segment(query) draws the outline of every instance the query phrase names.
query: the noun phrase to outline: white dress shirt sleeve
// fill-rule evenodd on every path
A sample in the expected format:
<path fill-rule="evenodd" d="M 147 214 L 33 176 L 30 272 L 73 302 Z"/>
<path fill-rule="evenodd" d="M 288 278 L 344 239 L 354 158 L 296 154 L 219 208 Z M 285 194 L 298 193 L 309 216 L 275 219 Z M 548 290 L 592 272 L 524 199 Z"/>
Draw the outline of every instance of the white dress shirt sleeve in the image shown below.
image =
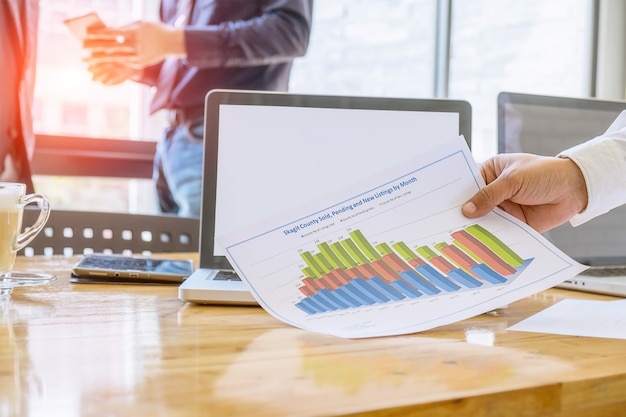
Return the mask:
<path fill-rule="evenodd" d="M 588 203 L 586 209 L 572 218 L 570 222 L 573 226 L 577 226 L 626 203 L 626 111 L 623 111 L 604 134 L 560 153 L 559 156 L 566 156 L 575 162 L 581 170 L 585 179 L 588 193 Z"/>

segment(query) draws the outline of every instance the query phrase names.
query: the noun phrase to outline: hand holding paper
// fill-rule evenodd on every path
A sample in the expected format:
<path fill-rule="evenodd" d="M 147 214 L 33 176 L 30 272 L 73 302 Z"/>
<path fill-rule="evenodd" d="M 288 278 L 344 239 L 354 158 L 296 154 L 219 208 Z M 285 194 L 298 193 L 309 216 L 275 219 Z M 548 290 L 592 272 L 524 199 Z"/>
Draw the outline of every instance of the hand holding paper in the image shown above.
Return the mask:
<path fill-rule="evenodd" d="M 484 184 L 464 140 L 459 137 L 446 141 L 439 147 L 425 152 L 408 163 L 365 179 L 360 183 L 245 230 L 218 238 L 230 261 L 261 305 L 277 318 L 301 328 L 351 338 L 380 336 L 418 332 L 480 314 L 556 285 L 584 269 L 523 223 L 498 209 L 479 219 L 470 220 L 461 215 L 461 205 Z"/>

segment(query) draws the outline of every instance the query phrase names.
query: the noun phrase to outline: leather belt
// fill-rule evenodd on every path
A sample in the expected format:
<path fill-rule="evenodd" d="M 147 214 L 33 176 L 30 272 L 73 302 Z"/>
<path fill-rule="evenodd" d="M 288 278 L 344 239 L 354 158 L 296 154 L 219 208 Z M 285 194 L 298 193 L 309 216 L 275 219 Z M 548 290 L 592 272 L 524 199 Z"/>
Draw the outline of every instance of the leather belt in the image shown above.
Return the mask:
<path fill-rule="evenodd" d="M 167 109 L 167 120 L 170 125 L 184 125 L 190 122 L 199 118 L 204 117 L 204 110 L 203 106 L 198 108 L 174 109 Z"/>

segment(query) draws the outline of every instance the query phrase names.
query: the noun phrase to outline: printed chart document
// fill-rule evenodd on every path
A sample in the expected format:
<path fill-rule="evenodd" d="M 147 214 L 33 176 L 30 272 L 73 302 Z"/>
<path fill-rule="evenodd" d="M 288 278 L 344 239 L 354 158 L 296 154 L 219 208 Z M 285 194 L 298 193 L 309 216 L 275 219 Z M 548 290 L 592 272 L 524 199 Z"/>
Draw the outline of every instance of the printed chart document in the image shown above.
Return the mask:
<path fill-rule="evenodd" d="M 384 172 L 376 173 L 375 167 L 354 166 L 376 174 L 349 188 L 332 192 L 328 196 L 241 231 L 218 237 L 228 259 L 263 308 L 278 319 L 302 329 L 349 338 L 374 337 L 418 332 L 487 312 L 553 286 L 587 268 L 574 261 L 526 225 L 497 209 L 481 219 L 467 219 L 461 213 L 461 205 L 485 184 L 463 138 L 459 137 L 444 142 L 441 147 L 427 150 L 417 158 Z"/>

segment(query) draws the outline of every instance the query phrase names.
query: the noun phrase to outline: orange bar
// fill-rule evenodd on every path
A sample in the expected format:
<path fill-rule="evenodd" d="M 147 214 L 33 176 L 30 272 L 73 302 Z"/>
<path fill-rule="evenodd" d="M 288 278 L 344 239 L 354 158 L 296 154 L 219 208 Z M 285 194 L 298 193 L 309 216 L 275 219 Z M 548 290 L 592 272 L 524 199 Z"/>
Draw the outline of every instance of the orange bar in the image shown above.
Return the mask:
<path fill-rule="evenodd" d="M 325 274 L 325 275 L 319 278 L 318 281 L 319 282 L 324 286 L 324 288 L 331 290 L 338 288 L 341 285 L 337 285 L 328 275 L 329 274 Z"/>
<path fill-rule="evenodd" d="M 359 265 L 357 268 L 363 273 L 362 277 L 365 278 L 371 278 L 378 275 L 378 272 L 369 264 L 362 264 L 364 265 Z"/>
<path fill-rule="evenodd" d="M 345 271 L 352 279 L 359 278 L 365 278 L 362 274 L 362 272 L 357 268 L 359 267 L 354 267 L 350 268 L 345 270 Z"/>
<path fill-rule="evenodd" d="M 414 258 L 409 261 L 409 264 L 415 268 L 425 264 L 425 262 L 421 259 L 418 257 Z"/>
<path fill-rule="evenodd" d="M 438 256 L 431 259 L 430 258 L 430 262 L 441 271 L 445 274 L 446 274 L 452 270 L 457 269 L 455 266 L 442 256 Z"/>
<path fill-rule="evenodd" d="M 330 272 L 330 274 L 332 274 L 335 279 L 343 285 L 348 284 L 352 279 L 352 278 L 349 274 L 349 273 L 342 269 L 336 269 Z"/>
<path fill-rule="evenodd" d="M 316 291 L 321 289 L 323 288 L 317 281 L 317 280 L 310 277 L 308 277 L 302 280 L 302 282 L 307 286 Z"/>
<path fill-rule="evenodd" d="M 453 245 L 447 245 L 439 249 L 441 252 L 449 258 L 461 268 L 467 272 L 472 274 L 471 268 L 477 264 L 470 256 L 466 254 L 457 247 Z"/>
<path fill-rule="evenodd" d="M 390 253 L 382 257 L 386 263 L 397 273 L 403 272 L 407 270 L 411 269 L 411 266 L 407 263 L 395 253 Z"/>
<path fill-rule="evenodd" d="M 315 294 L 317 292 L 313 290 L 305 284 L 305 285 L 298 288 L 305 296 L 311 296 Z"/>
<path fill-rule="evenodd" d="M 502 259 L 486 245 L 464 230 L 460 230 L 451 234 L 451 236 L 472 252 L 488 266 L 503 276 L 515 274 L 516 270 Z"/>
<path fill-rule="evenodd" d="M 401 278 L 383 259 L 379 259 L 372 262 L 372 267 L 379 273 L 380 277 L 384 279 L 389 282 L 394 281 Z"/>

